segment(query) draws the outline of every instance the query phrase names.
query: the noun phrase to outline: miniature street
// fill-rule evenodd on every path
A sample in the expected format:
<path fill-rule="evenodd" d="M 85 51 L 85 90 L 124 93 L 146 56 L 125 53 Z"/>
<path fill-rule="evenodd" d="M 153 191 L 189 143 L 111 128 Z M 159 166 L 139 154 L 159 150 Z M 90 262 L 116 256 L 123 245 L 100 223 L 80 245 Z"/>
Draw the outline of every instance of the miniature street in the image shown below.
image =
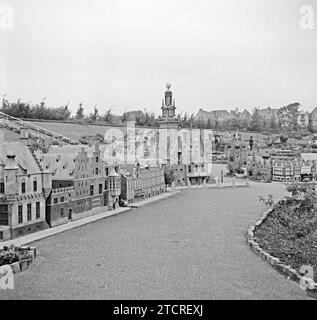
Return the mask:
<path fill-rule="evenodd" d="M 286 279 L 253 253 L 247 245 L 245 235 L 248 228 L 264 212 L 264 207 L 258 200 L 259 195 L 267 196 L 271 192 L 276 200 L 284 195 L 284 186 L 280 184 L 265 184 L 251 183 L 250 188 L 206 189 L 184 191 L 170 198 L 108 218 L 35 242 L 38 252 L 38 257 L 29 269 L 15 276 L 15 290 L 0 291 L 1 299 L 307 299 L 305 292 L 301 290 L 295 282 Z"/>

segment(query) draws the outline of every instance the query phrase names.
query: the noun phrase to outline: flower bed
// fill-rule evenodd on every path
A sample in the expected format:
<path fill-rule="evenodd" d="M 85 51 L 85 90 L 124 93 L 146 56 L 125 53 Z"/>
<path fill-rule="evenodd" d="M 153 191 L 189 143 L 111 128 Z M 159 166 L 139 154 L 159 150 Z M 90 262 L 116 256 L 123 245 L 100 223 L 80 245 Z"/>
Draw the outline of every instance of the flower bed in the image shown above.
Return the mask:
<path fill-rule="evenodd" d="M 309 265 L 316 266 L 317 258 L 317 240 L 313 235 L 313 233 L 308 234 L 297 237 L 297 234 L 301 234 L 301 231 L 289 230 L 288 226 L 284 226 L 283 216 L 284 212 L 276 208 L 255 231 L 255 237 L 260 247 L 273 256 L 277 257 L 284 263 L 293 267 L 299 272 L 302 265 Z M 300 222 L 297 227 L 295 222 L 293 222 L 295 228 L 300 227 Z"/>
<path fill-rule="evenodd" d="M 268 200 L 260 196 L 260 200 L 265 202 L 270 208 L 257 222 L 248 229 L 247 237 L 247 241 L 252 250 L 263 259 L 269 263 L 279 272 L 283 274 L 289 279 L 291 279 L 299 283 L 300 288 L 306 291 L 308 295 L 317 298 L 317 247 L 316 243 L 317 213 L 317 194 L 316 185 L 306 184 L 299 184 L 287 185 L 287 189 L 292 195 L 292 197 L 287 197 L 275 204 L 270 194 Z"/>
<path fill-rule="evenodd" d="M 317 238 L 315 235 L 317 224 L 316 202 L 317 202 L 316 192 L 314 188 L 311 184 L 293 184 L 286 187 L 291 194 L 291 197 L 287 197 L 274 205 L 273 210 L 266 218 L 261 225 L 259 225 L 255 231 L 254 236 L 261 248 L 270 254 L 280 259 L 280 261 L 299 271 L 303 265 L 310 265 L 317 268 Z"/>

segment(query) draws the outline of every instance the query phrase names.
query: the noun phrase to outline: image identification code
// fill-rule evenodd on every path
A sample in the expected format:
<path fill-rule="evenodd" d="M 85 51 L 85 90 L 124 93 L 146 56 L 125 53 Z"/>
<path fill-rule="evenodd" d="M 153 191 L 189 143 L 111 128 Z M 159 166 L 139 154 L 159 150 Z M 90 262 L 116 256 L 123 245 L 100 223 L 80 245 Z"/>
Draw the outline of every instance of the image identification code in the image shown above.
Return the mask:
<path fill-rule="evenodd" d="M 113 314 L 116 315 L 137 315 L 143 318 L 148 314 L 167 315 L 193 315 L 201 317 L 203 316 L 203 305 L 179 304 L 172 304 L 174 305 L 166 304 L 160 304 L 155 307 L 139 306 L 125 306 L 121 304 L 118 306 L 114 307 Z"/>

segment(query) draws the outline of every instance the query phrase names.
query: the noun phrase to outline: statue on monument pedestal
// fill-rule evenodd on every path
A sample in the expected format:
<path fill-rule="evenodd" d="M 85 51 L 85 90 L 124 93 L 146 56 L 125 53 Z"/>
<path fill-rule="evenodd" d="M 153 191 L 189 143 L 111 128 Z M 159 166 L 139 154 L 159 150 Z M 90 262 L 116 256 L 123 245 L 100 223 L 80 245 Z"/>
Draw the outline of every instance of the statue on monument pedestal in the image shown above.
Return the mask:
<path fill-rule="evenodd" d="M 160 124 L 160 128 L 165 127 L 173 128 L 177 128 L 178 126 L 178 120 L 175 116 L 175 108 L 176 110 L 175 103 L 175 99 L 173 99 L 173 94 L 171 90 L 170 91 L 171 84 L 166 82 L 166 86 L 167 90 L 165 92 L 164 97 L 162 102 L 162 106 L 161 108 L 162 112 L 161 116 L 159 120 Z"/>
<path fill-rule="evenodd" d="M 172 92 L 170 90 L 171 84 L 169 83 L 166 84 L 167 91 L 165 93 L 165 106 L 167 107 L 172 105 Z"/>
<path fill-rule="evenodd" d="M 171 106 L 171 96 L 167 95 L 169 96 L 166 96 L 166 106 Z"/>

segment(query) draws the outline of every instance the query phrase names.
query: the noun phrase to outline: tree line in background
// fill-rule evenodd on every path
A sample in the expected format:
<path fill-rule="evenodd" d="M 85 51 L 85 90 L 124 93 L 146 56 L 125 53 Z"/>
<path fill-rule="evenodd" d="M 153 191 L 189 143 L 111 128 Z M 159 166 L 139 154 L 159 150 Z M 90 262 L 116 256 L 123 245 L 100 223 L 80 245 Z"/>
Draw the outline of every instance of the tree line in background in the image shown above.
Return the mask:
<path fill-rule="evenodd" d="M 91 114 L 86 114 L 82 103 L 80 103 L 74 116 L 69 109 L 68 103 L 59 107 L 47 107 L 44 100 L 38 104 L 25 103 L 20 100 L 16 102 L 10 102 L 3 97 L 0 111 L 14 117 L 28 119 L 34 119 L 68 121 L 74 121 L 85 124 L 102 123 L 115 125 L 122 124 L 129 120 L 133 120 L 137 126 L 158 127 L 159 123 L 159 119 L 153 112 L 149 112 L 147 109 L 125 112 L 121 115 L 114 115 L 111 107 L 107 108 L 101 113 L 96 105 L 94 110 Z M 180 128 L 201 128 L 212 129 L 221 131 L 232 130 L 246 130 L 256 132 L 262 132 L 277 133 L 281 131 L 297 131 L 299 127 L 297 119 L 298 118 L 300 103 L 294 103 L 280 108 L 277 113 L 273 113 L 270 117 L 263 118 L 260 108 L 255 108 L 252 113 L 246 118 L 241 117 L 241 114 L 238 109 L 232 110 L 229 118 L 223 119 L 219 119 L 215 118 L 211 119 L 195 119 L 195 114 L 181 113 L 177 114 Z M 287 125 L 283 124 L 287 119 Z"/>
<path fill-rule="evenodd" d="M 20 118 L 35 119 L 59 120 L 66 120 L 70 118 L 71 114 L 70 110 L 68 109 L 68 105 L 52 108 L 46 106 L 44 101 L 38 104 L 32 105 L 29 103 L 21 102 L 20 99 L 17 102 L 9 103 L 9 101 L 3 98 L 2 102 L 1 111 L 2 112 L 14 117 Z"/>
<path fill-rule="evenodd" d="M 242 130 L 256 132 L 278 133 L 283 132 L 296 132 L 300 130 L 303 131 L 311 131 L 311 124 L 309 120 L 307 127 L 301 127 L 298 120 L 300 113 L 300 103 L 296 102 L 275 110 L 269 108 L 267 109 L 254 108 L 251 114 L 243 117 L 243 114 L 237 109 L 231 111 L 230 117 L 219 119 L 215 118 L 211 119 L 199 119 L 195 122 L 198 123 L 197 127 L 202 128 L 212 128 L 220 131 L 235 130 Z M 270 111 L 270 114 L 263 115 L 263 111 Z"/>
<path fill-rule="evenodd" d="M 3 97 L 0 111 L 4 113 L 17 118 L 30 119 L 49 120 L 70 121 L 74 121 L 85 124 L 102 123 L 111 124 L 115 125 L 124 123 L 129 120 L 135 120 L 136 125 L 153 127 L 158 126 L 158 120 L 155 115 L 155 114 L 144 109 L 144 111 L 138 111 L 126 112 L 121 116 L 115 115 L 112 110 L 112 107 L 106 108 L 103 113 L 100 112 L 97 106 L 95 106 L 93 112 L 89 114 L 86 114 L 82 103 L 80 103 L 74 116 L 69 109 L 68 103 L 59 107 L 49 107 L 46 105 L 44 100 L 38 104 L 34 104 L 23 102 L 20 99 L 16 102 L 10 102 Z"/>

